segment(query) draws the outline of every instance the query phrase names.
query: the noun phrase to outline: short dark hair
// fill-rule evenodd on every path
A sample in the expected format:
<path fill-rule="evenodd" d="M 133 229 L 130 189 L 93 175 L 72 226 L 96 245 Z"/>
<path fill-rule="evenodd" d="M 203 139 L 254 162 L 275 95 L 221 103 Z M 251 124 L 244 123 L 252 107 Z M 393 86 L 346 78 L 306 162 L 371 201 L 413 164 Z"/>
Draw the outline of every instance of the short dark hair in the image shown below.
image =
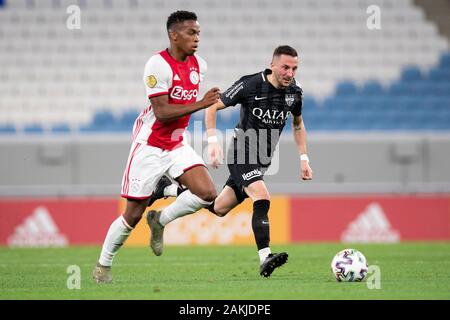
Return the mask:
<path fill-rule="evenodd" d="M 166 26 L 168 32 L 170 28 L 171 29 L 174 24 L 181 23 L 188 20 L 197 20 L 197 16 L 195 13 L 187 11 L 179 10 L 175 12 L 174 12 L 168 17 Z"/>
<path fill-rule="evenodd" d="M 273 57 L 283 55 L 288 55 L 293 57 L 297 57 L 298 56 L 297 52 L 293 47 L 286 45 L 283 45 L 279 46 L 274 50 Z"/>

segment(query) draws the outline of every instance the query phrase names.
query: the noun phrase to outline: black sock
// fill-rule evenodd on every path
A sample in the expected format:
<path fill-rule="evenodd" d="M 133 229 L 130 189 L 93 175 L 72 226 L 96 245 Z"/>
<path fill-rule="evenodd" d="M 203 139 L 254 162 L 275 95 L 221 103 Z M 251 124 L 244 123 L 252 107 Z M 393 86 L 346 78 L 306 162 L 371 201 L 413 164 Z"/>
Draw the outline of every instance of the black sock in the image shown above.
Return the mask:
<path fill-rule="evenodd" d="M 215 210 L 214 212 L 215 199 L 211 204 L 206 207 L 206 209 L 208 209 L 211 213 L 216 214 Z"/>
<path fill-rule="evenodd" d="M 270 206 L 270 200 L 258 200 L 253 203 L 253 207 L 252 226 L 258 250 L 260 250 L 264 248 L 269 247 L 270 237 L 269 221 L 268 217 L 268 213 Z"/>

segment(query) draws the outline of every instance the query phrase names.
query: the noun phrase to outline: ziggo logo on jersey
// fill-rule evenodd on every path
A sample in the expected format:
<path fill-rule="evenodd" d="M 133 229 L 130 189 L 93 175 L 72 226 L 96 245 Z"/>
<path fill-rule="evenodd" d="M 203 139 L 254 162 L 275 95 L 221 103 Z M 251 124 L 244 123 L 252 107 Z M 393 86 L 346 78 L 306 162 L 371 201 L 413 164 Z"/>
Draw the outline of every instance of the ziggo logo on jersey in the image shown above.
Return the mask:
<path fill-rule="evenodd" d="M 174 99 L 181 100 L 190 100 L 193 98 L 197 97 L 198 93 L 197 89 L 188 90 L 184 90 L 183 88 L 179 86 L 175 86 L 172 90 L 170 96 L 171 97 Z"/>

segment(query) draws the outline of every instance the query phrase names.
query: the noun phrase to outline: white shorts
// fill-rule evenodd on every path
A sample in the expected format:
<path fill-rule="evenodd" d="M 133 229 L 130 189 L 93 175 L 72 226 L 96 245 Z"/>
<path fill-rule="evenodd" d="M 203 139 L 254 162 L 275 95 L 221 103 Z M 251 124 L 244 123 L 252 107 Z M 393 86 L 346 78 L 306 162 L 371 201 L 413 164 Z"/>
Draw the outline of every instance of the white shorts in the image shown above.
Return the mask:
<path fill-rule="evenodd" d="M 122 181 L 122 185 L 121 196 L 125 198 L 138 199 L 146 199 L 151 196 L 157 183 L 161 177 L 165 174 L 171 178 L 176 179 L 186 171 L 196 166 L 206 166 L 202 158 L 188 145 L 184 145 L 171 151 L 163 150 L 162 149 L 144 144 L 133 142 L 128 159 Z"/>

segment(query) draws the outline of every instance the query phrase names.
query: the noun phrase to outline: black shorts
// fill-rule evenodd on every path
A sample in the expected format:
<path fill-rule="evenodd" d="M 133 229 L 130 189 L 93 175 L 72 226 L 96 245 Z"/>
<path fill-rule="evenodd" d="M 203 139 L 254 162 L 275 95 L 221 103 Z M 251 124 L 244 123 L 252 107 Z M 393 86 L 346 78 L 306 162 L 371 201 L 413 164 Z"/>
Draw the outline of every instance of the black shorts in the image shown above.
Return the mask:
<path fill-rule="evenodd" d="M 248 196 L 244 190 L 244 188 L 249 186 L 252 183 L 256 181 L 263 180 L 264 174 L 266 169 L 257 164 L 229 164 L 228 166 L 230 173 L 229 177 L 225 184 L 233 189 L 236 195 L 237 199 L 239 203 L 243 202 Z"/>

